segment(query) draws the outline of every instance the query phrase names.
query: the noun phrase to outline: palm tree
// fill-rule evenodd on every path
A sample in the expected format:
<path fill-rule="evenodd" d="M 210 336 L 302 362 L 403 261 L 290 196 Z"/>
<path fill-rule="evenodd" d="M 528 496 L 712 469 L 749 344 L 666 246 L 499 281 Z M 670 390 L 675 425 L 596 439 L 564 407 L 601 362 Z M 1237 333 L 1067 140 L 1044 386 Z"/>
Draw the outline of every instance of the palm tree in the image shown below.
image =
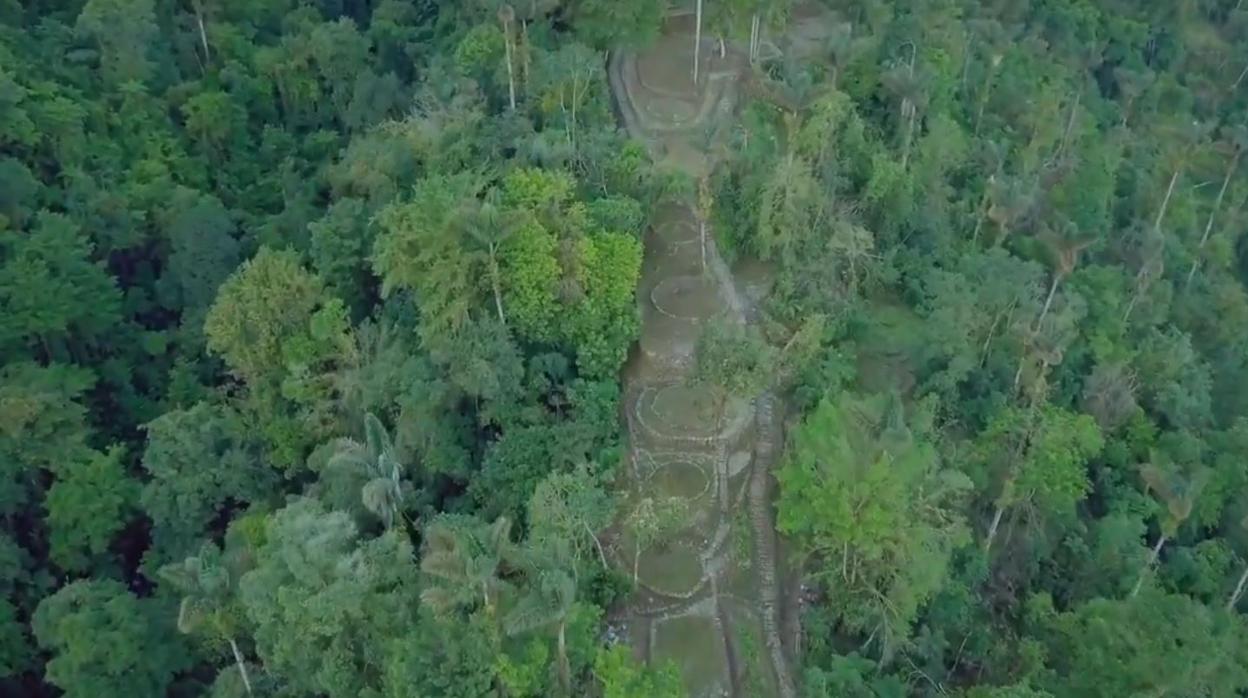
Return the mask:
<path fill-rule="evenodd" d="M 1185 283 L 1185 288 L 1190 286 L 1200 264 L 1200 255 L 1209 239 L 1229 185 L 1233 176 L 1237 170 L 1240 159 L 1245 149 L 1248 149 L 1248 127 L 1242 124 L 1227 128 L 1225 135 L 1225 140 L 1231 151 L 1227 167 L 1221 187 L 1210 212 Z"/>
<path fill-rule="evenodd" d="M 1207 132 L 1207 127 L 1199 122 L 1194 121 L 1189 123 L 1163 125 L 1160 130 L 1170 152 L 1169 157 L 1173 163 L 1173 170 L 1164 196 L 1153 223 L 1153 236 L 1160 239 L 1163 235 L 1162 225 L 1178 181 L 1195 151 Z M 1134 307 L 1134 302 L 1128 306 L 1122 321 L 1127 322 Z"/>
<path fill-rule="evenodd" d="M 1007 49 L 1019 31 L 1020 27 L 1013 25 L 1007 26 L 994 19 L 972 20 L 969 24 L 986 49 L 988 60 L 988 67 L 980 93 L 973 129 L 973 135 L 978 136 L 985 111 L 990 98 L 998 69 L 1004 59 Z"/>
<path fill-rule="evenodd" d="M 1209 470 L 1202 468 L 1187 477 L 1168 472 L 1152 463 L 1141 466 L 1140 474 L 1146 485 L 1146 491 L 1152 490 L 1165 503 L 1167 515 L 1161 522 L 1161 534 L 1152 548 L 1148 559 L 1141 570 L 1130 597 L 1135 597 L 1139 592 L 1145 579 L 1158 560 L 1162 548 L 1167 541 L 1176 534 L 1179 527 L 1191 514 L 1196 500 L 1208 479 Z"/>
<path fill-rule="evenodd" d="M 500 517 L 491 525 L 467 525 L 444 519 L 431 525 L 426 532 L 426 549 L 421 561 L 421 571 L 433 578 L 432 584 L 421 592 L 421 601 L 437 612 L 444 614 L 461 607 L 470 607 L 480 600 L 482 608 L 492 615 L 498 595 L 507 587 L 500 575 L 500 569 L 506 558 L 514 553 L 510 539 L 511 522 L 505 517 Z"/>
<path fill-rule="evenodd" d="M 838 24 L 832 29 L 825 47 L 825 56 L 831 70 L 831 74 L 828 82 L 832 89 L 836 89 L 840 78 L 846 69 L 870 49 L 872 40 L 868 38 L 854 35 L 854 25 L 849 22 L 843 22 Z"/>
<path fill-rule="evenodd" d="M 1034 190 L 1021 179 L 998 174 L 990 180 L 987 190 L 988 204 L 984 215 L 998 226 L 998 232 L 993 242 L 993 247 L 1000 247 L 1009 236 L 1015 224 L 1024 219 L 1035 208 L 1036 198 Z"/>
<path fill-rule="evenodd" d="M 1121 126 L 1126 127 L 1132 114 L 1133 107 L 1137 99 L 1146 92 L 1156 79 L 1155 72 L 1145 67 L 1138 71 L 1123 66 L 1114 69 L 1114 74 L 1122 99 L 1122 113 Z"/>
<path fill-rule="evenodd" d="M 504 207 L 501 203 L 501 196 L 497 189 L 491 189 L 480 203 L 474 202 L 466 206 L 459 218 L 458 223 L 467 239 L 484 253 L 497 315 L 501 324 L 507 325 L 502 300 L 501 269 L 498 260 L 498 252 L 503 242 L 520 227 L 522 220 L 519 214 Z"/>
<path fill-rule="evenodd" d="M 1028 343 L 1043 346 L 1035 340 L 1040 337 L 1057 291 L 1062 281 L 1073 272 L 1077 265 L 1082 251 L 1098 240 L 1096 236 L 1080 230 L 1069 220 L 1059 219 L 1056 223 L 1045 226 L 1040 236 L 1041 248 L 1049 260 L 1052 267 L 1050 287 L 1040 314 L 1029 332 Z M 1060 360 L 1061 352 L 1053 347 L 1061 347 L 1055 342 L 1052 347 L 1047 348 L 1041 353 L 1042 363 L 1045 368 Z M 1026 358 L 1025 354 L 1020 360 L 1014 381 L 1014 389 L 1019 387 Z M 1046 357 L 1056 357 L 1055 360 Z"/>
<path fill-rule="evenodd" d="M 404 479 L 404 466 L 400 461 L 390 435 L 377 417 L 370 412 L 364 416 L 365 441 L 362 443 L 350 438 L 338 439 L 334 445 L 334 451 L 326 465 L 327 470 L 343 476 L 350 482 L 362 477 L 367 479 L 361 487 L 361 499 L 365 508 L 383 521 L 388 530 L 402 514 L 402 505 L 406 483 Z"/>
<path fill-rule="evenodd" d="M 898 62 L 883 77 L 884 86 L 899 99 L 902 134 L 902 167 L 906 170 L 911 153 L 917 119 L 920 112 L 926 105 L 926 95 L 922 81 L 916 74 L 917 47 L 910 43 L 911 55 L 909 62 Z"/>
<path fill-rule="evenodd" d="M 204 543 L 198 555 L 186 558 L 183 562 L 163 566 L 159 571 L 161 577 L 183 595 L 178 611 L 177 626 L 180 632 L 190 634 L 201 630 L 226 641 L 231 649 L 234 661 L 246 691 L 251 696 L 252 687 L 245 660 L 236 640 L 242 622 L 243 614 L 236 601 L 238 582 L 246 568 L 248 560 L 246 555 L 233 548 L 225 554 L 214 543 Z"/>
<path fill-rule="evenodd" d="M 1165 270 L 1165 240 L 1160 230 L 1156 228 L 1142 230 L 1137 226 L 1133 226 L 1136 230 L 1129 236 L 1137 239 L 1135 255 L 1138 256 L 1139 267 L 1132 284 L 1132 293 L 1123 314 L 1123 323 L 1128 320 L 1137 304 L 1145 295 L 1154 281 L 1162 277 Z"/>
<path fill-rule="evenodd" d="M 564 695 L 571 695 L 571 674 L 566 645 L 566 627 L 575 603 L 576 584 L 572 575 L 566 570 L 556 567 L 552 569 L 541 569 L 534 572 L 527 592 L 504 617 L 502 621 L 504 632 L 511 637 L 554 625 L 556 633 L 559 681 Z M 543 560 L 537 564 L 548 564 L 549 560 Z"/>

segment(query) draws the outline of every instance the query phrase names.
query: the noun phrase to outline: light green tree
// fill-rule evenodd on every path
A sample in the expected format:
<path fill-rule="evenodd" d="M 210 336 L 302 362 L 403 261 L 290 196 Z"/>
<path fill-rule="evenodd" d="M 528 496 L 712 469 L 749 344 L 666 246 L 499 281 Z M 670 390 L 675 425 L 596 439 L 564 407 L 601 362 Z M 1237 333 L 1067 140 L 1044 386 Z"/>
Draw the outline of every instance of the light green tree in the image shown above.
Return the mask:
<path fill-rule="evenodd" d="M 777 526 L 796 541 L 803 553 L 820 562 L 809 572 L 825 586 L 830 608 L 847 628 L 878 640 L 883 656 L 888 657 L 904 642 L 919 609 L 943 585 L 953 550 L 969 540 L 968 530 L 956 508 L 971 484 L 960 472 L 942 467 L 932 445 L 906 425 L 900 400 L 883 395 L 863 397 L 844 396 L 835 402 L 825 398 L 794 432 L 785 463 L 776 476 L 781 484 Z"/>
<path fill-rule="evenodd" d="M 641 556 L 643 552 L 658 542 L 668 538 L 687 527 L 691 521 L 691 511 L 689 501 L 680 497 L 654 497 L 644 496 L 636 500 L 627 511 L 623 520 L 623 524 L 633 544 L 633 580 L 635 585 L 639 580 Z"/>
<path fill-rule="evenodd" d="M 600 479 L 591 472 L 588 465 L 582 464 L 568 472 L 555 471 L 546 476 L 536 487 L 528 507 L 530 538 L 563 541 L 570 543 L 576 562 L 588 554 L 588 548 L 592 546 L 603 568 L 609 567 L 598 533 L 610 524 L 615 512 L 616 503 Z"/>
<path fill-rule="evenodd" d="M 1048 405 L 1034 404 L 1025 408 L 1008 407 L 997 414 L 977 438 L 971 449 L 971 460 L 981 468 L 982 477 L 997 484 L 998 493 L 994 499 L 994 514 L 983 542 L 985 550 L 991 549 L 1005 512 L 1016 505 L 1029 504 L 1041 515 L 1068 513 L 1086 495 L 1090 486 L 1085 469 L 1087 461 L 1100 452 L 1104 442 L 1099 429 L 1091 417 Z"/>

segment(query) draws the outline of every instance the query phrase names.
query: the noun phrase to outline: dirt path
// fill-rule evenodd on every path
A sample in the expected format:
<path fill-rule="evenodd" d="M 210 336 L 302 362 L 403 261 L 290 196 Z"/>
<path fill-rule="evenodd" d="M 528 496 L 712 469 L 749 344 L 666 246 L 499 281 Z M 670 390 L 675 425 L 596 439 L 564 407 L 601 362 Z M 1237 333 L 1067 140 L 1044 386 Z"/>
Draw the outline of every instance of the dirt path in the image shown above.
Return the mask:
<path fill-rule="evenodd" d="M 651 547 L 641 555 L 639 590 L 628 609 L 633 643 L 649 658 L 675 660 L 694 698 L 770 695 L 791 698 L 796 694 L 780 632 L 781 604 L 770 473 L 781 441 L 781 410 L 772 394 L 733 404 L 722 422 L 712 408 L 713 396 L 687 381 L 700 326 L 719 314 L 747 323 L 751 318 L 749 302 L 709 235 L 704 236 L 690 202 L 670 202 L 655 212 L 647 238 L 639 295 L 643 334 L 625 377 L 633 497 L 687 497 L 695 513 L 693 526 L 674 538 Z M 658 162 L 698 178 L 713 167 L 705 147 L 717 127 L 732 124 L 738 89 L 749 69 L 741 55 L 730 50 L 722 59 L 711 39 L 704 40 L 702 78 L 695 86 L 690 73 L 693 41 L 686 22 L 674 20 L 654 46 L 638 54 L 621 53 L 612 57 L 609 70 L 613 94 L 626 129 L 649 147 Z"/>

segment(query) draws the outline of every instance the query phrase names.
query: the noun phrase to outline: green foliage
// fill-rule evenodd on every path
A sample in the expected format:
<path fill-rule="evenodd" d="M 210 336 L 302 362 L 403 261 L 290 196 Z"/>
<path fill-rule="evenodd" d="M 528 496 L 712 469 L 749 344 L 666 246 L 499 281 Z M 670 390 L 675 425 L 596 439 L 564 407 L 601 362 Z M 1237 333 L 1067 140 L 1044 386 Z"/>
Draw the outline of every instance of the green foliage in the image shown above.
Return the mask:
<path fill-rule="evenodd" d="M 642 251 L 640 242 L 631 235 L 607 232 L 591 235 L 581 240 L 578 249 L 577 280 L 582 298 L 573 308 L 567 332 L 576 349 L 579 369 L 586 377 L 599 378 L 615 375 L 626 357 L 628 347 L 639 332 L 639 318 L 634 296 L 640 274 Z"/>
<path fill-rule="evenodd" d="M 558 239 L 534 219 L 517 229 L 503 244 L 500 251 L 500 262 L 505 306 L 508 310 L 508 318 L 520 335 L 535 341 L 551 342 L 558 338 L 559 323 L 558 318 L 559 312 L 558 291 L 562 273 L 558 260 Z"/>
<path fill-rule="evenodd" d="M 93 376 L 80 368 L 55 364 L 45 367 L 30 363 L 13 363 L 0 368 L 0 444 L 0 473 L 3 477 L 0 493 L 0 513 L 11 515 L 26 506 L 39 490 L 43 472 L 56 472 L 71 463 L 85 461 L 90 455 L 85 443 L 90 434 L 86 421 L 86 410 L 80 401 L 83 395 L 93 384 Z"/>
<path fill-rule="evenodd" d="M 41 343 L 44 347 L 71 340 L 82 342 L 98 339 L 120 320 L 120 297 L 114 280 L 107 274 L 102 265 L 92 260 L 92 246 L 72 220 L 62 215 L 46 213 L 40 215 L 33 230 L 26 234 L 8 230 L 0 230 L 0 305 L 5 321 L 0 331 L 0 348 L 12 349 L 31 343 Z"/>
<path fill-rule="evenodd" d="M 708 324 L 691 375 L 726 399 L 774 392 L 775 422 L 791 424 L 776 517 L 794 546 L 777 575 L 802 619 L 796 692 L 814 696 L 1229 696 L 1244 692 L 1245 488 L 1248 296 L 1243 251 L 1247 14 L 1235 2 L 701 2 L 703 76 L 711 121 L 635 140 L 615 123 L 613 83 L 680 91 L 681 74 L 654 79 L 653 68 L 689 58 L 691 17 L 658 0 L 414 1 L 0 1 L 0 520 L 0 695 L 419 696 L 680 695 L 675 668 L 643 667 L 601 644 L 606 606 L 631 606 L 627 558 L 686 529 L 698 507 L 643 491 L 624 503 L 620 369 L 641 328 L 637 302 L 648 218 L 660 202 L 689 202 L 732 262 L 747 324 Z M 737 692 L 760 693 L 761 642 L 734 642 Z M 684 262 L 647 249 L 647 282 Z M 716 577 L 721 602 L 751 582 Z"/>
<path fill-rule="evenodd" d="M 494 695 L 494 678 L 493 664 L 500 652 L 497 635 L 482 616 L 474 616 L 466 621 L 445 622 L 425 617 L 415 628 L 394 639 L 387 649 L 388 657 L 381 695 L 387 698 L 483 698 Z"/>
<path fill-rule="evenodd" d="M 997 501 L 999 506 L 1009 506 L 1021 502 L 1035 503 L 1042 512 L 1066 514 L 1085 496 L 1089 488 L 1085 467 L 1088 460 L 1100 452 L 1104 443 L 1099 430 L 1091 417 L 1047 406 L 1039 411 L 1008 408 L 994 418 L 979 438 L 974 448 L 974 458 L 1004 483 Z"/>
<path fill-rule="evenodd" d="M 275 461 L 288 467 L 295 464 L 317 439 L 325 433 L 332 411 L 332 384 L 328 374 L 350 352 L 350 328 L 342 302 L 327 295 L 322 280 L 302 268 L 295 253 L 264 248 L 225 282 L 205 321 L 208 350 L 223 357 L 233 372 L 247 383 L 251 400 L 249 408 L 257 412 Z"/>
<path fill-rule="evenodd" d="M 781 486 L 779 529 L 793 536 L 807 554 L 816 555 L 820 563 L 814 574 L 825 584 L 831 605 L 849 629 L 879 637 L 887 657 L 905 639 L 920 606 L 941 587 L 954 549 L 968 540 L 968 530 L 954 508 L 971 485 L 960 472 L 940 467 L 937 454 L 921 430 L 914 434 L 904 421 L 903 408 L 895 398 L 843 396 L 837 403 L 825 399 L 804 421 L 794 435 L 785 466 L 776 474 Z"/>
<path fill-rule="evenodd" d="M 255 552 L 255 567 L 239 580 L 240 599 L 253 627 L 257 654 L 268 667 L 286 677 L 298 689 L 334 697 L 375 695 L 386 669 L 385 648 L 388 639 L 402 637 L 415 620 L 416 569 L 410 544 L 394 531 L 372 540 L 361 540 L 348 514 L 328 511 L 312 499 L 299 499 L 275 513 L 266 528 L 264 544 Z"/>
<path fill-rule="evenodd" d="M 408 202 L 388 206 L 377 216 L 381 228 L 373 258 L 374 269 L 382 281 L 382 293 L 387 294 L 402 289 L 411 291 L 421 312 L 422 335 L 427 342 L 452 336 L 467 322 L 469 309 L 479 300 L 481 292 L 477 262 L 467 251 L 454 223 L 464 200 L 475 195 L 480 186 L 475 177 L 465 173 L 452 177 L 436 176 L 422 180 L 415 188 Z"/>
<path fill-rule="evenodd" d="M 262 248 L 257 255 L 243 264 L 223 285 L 207 317 L 205 328 L 209 350 L 223 358 L 233 371 L 259 391 L 280 383 L 286 371 L 287 343 L 307 335 L 312 317 L 327 300 L 322 282 L 303 268 L 294 252 Z"/>
<path fill-rule="evenodd" d="M 103 453 L 94 453 L 84 462 L 61 463 L 58 469 L 58 477 L 48 490 L 45 502 L 48 514 L 52 560 L 65 570 L 85 571 L 93 559 L 105 552 L 118 532 L 128 523 L 129 517 L 136 506 L 139 492 L 138 484 L 126 474 L 122 460 L 125 453 L 121 447 L 114 447 Z"/>
<path fill-rule="evenodd" d="M 1193 695 L 1231 695 L 1248 685 L 1243 656 L 1243 621 L 1218 609 L 1211 609 L 1187 597 L 1168 594 L 1148 593 L 1126 600 L 1095 599 L 1069 612 L 1044 617 L 1053 674 L 1044 682 L 1055 695 L 1081 696 L 1130 695 L 1162 691 Z"/>
<path fill-rule="evenodd" d="M 188 409 L 168 412 L 147 426 L 148 441 L 141 463 L 149 478 L 142 488 L 142 506 L 153 522 L 153 555 L 159 563 L 178 560 L 192 553 L 201 539 L 215 534 L 212 525 L 228 507 L 267 501 L 277 485 L 276 473 L 262 462 L 259 445 L 249 434 L 243 416 L 228 407 L 199 403 Z"/>
<path fill-rule="evenodd" d="M 617 646 L 600 649 L 594 661 L 594 674 L 601 684 L 604 698 L 680 698 L 686 695 L 675 666 L 669 663 L 655 668 L 638 663 L 628 648 Z"/>
<path fill-rule="evenodd" d="M 74 581 L 41 602 L 32 619 L 32 626 L 40 647 L 52 655 L 47 665 L 47 679 L 71 698 L 107 695 L 159 696 L 164 694 L 174 675 L 186 665 L 183 648 L 153 616 L 154 602 L 138 600 L 119 583 L 111 580 Z"/>

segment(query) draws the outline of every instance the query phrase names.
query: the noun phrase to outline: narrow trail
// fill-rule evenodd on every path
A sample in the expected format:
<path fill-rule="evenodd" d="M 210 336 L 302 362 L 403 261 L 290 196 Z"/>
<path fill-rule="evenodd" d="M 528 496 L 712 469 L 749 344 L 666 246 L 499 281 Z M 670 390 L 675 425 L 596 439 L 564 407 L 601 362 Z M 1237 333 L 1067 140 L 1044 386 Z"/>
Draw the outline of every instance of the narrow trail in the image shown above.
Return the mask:
<path fill-rule="evenodd" d="M 781 639 L 783 609 L 772 496 L 772 467 L 783 439 L 779 398 L 770 393 L 733 403 L 724 418 L 709 409 L 714 396 L 687 381 L 701 324 L 718 315 L 744 323 L 754 320 L 749 294 L 716 249 L 713 236 L 704 234 L 691 202 L 679 201 L 661 205 L 652 216 L 638 296 L 642 321 L 639 349 L 625 370 L 625 404 L 632 468 L 629 486 L 641 497 L 683 496 L 693 503 L 694 524 L 687 530 L 642 552 L 638 592 L 627 608 L 632 642 L 647 658 L 675 660 L 694 698 L 767 695 L 792 698 L 796 695 L 788 657 Z M 699 179 L 715 166 L 707 147 L 717 129 L 733 125 L 738 94 L 751 72 L 745 58 L 733 49 L 720 56 L 712 41 L 703 41 L 702 78 L 695 85 L 689 70 L 694 41 L 687 20 L 671 19 L 662 37 L 644 52 L 613 54 L 609 66 L 610 85 L 624 127 L 647 146 L 658 163 Z"/>

